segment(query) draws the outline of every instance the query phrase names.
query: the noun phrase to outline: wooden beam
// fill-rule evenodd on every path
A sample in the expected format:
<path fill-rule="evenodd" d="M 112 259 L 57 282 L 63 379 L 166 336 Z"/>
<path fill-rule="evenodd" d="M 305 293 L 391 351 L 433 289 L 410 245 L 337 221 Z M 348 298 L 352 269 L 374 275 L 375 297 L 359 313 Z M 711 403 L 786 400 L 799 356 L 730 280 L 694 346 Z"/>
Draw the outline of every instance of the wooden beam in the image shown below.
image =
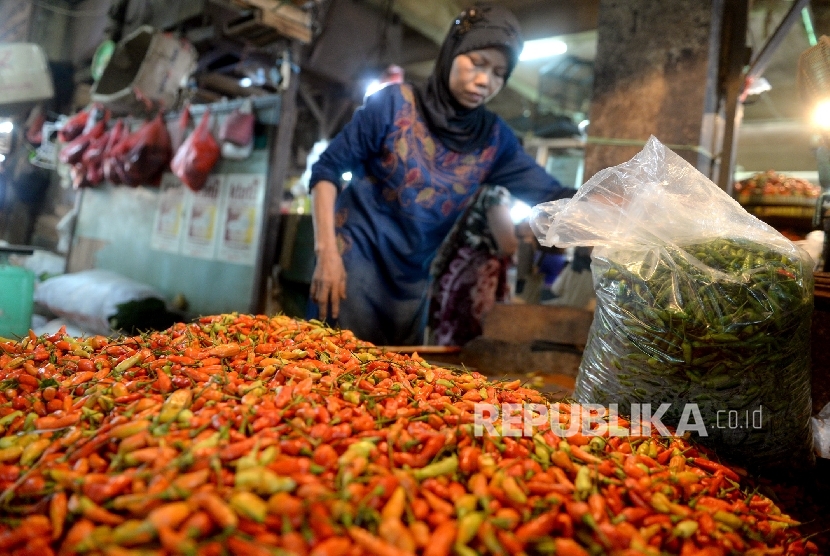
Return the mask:
<path fill-rule="evenodd" d="M 212 73 L 207 73 L 197 76 L 196 80 L 198 87 L 215 91 L 227 96 L 238 97 L 259 96 L 269 94 L 267 90 L 256 86 L 246 87 L 239 86 L 239 78 L 233 77 L 214 72 Z"/>
<path fill-rule="evenodd" d="M 746 82 L 743 72 L 746 52 L 745 39 L 747 32 L 747 23 L 749 12 L 749 1 L 728 3 L 723 15 L 724 25 L 721 48 L 721 65 L 719 89 L 723 109 L 724 127 L 719 160 L 715 169 L 705 174 L 731 195 L 733 191 L 733 180 L 738 142 L 738 131 L 741 126 L 743 112 L 740 108 L 740 97 Z"/>
<path fill-rule="evenodd" d="M 282 95 L 280 108 L 281 112 L 276 131 L 270 134 L 270 153 L 265 205 L 265 219 L 263 245 L 258 255 L 257 266 L 258 270 L 252 292 L 252 307 L 254 312 L 262 314 L 265 310 L 268 293 L 268 279 L 272 274 L 279 238 L 279 230 L 281 213 L 280 208 L 284 190 L 284 185 L 291 162 L 291 152 L 297 119 L 297 98 L 299 90 L 299 75 L 292 71 L 288 87 Z M 300 41 L 293 41 L 290 52 L 291 60 L 299 60 L 301 50 Z"/>
<path fill-rule="evenodd" d="M 526 40 L 573 34 L 596 30 L 597 26 L 599 9 L 599 0 L 580 0 L 576 2 L 532 2 L 522 6 L 518 4 L 515 8 L 509 7 L 520 22 L 523 36 Z"/>
<path fill-rule="evenodd" d="M 746 77 L 749 81 L 761 77 L 772 57 L 786 36 L 793 24 L 800 20 L 801 16 L 801 11 L 809 4 L 808 0 L 795 0 L 782 21 L 760 50 L 759 52 L 754 55 L 747 72 Z"/>
<path fill-rule="evenodd" d="M 312 38 L 312 19 L 310 14 L 291 4 L 274 0 L 233 0 L 239 5 L 256 8 L 262 11 L 260 15 L 262 23 L 276 30 L 285 37 L 298 40 L 304 44 L 308 44 Z"/>

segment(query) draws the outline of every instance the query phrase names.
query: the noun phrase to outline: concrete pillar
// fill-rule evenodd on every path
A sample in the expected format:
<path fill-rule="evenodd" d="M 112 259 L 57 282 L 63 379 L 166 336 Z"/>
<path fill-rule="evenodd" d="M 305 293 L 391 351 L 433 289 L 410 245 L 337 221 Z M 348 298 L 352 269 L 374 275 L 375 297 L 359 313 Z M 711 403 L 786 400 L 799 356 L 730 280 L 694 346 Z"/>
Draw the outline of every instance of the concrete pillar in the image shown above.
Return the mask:
<path fill-rule="evenodd" d="M 718 114 L 718 89 L 724 0 L 600 0 L 597 53 L 585 161 L 586 180 L 602 169 L 628 161 L 652 135 L 711 178 L 717 175 L 713 159 L 719 151 L 723 133 L 723 119 Z"/>

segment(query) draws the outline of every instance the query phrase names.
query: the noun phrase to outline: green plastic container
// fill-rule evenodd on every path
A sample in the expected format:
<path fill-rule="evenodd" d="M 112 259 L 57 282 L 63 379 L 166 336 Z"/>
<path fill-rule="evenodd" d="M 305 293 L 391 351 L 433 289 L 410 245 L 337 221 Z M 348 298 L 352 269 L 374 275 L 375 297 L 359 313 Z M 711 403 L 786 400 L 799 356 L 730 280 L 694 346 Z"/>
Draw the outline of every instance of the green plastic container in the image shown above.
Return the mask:
<path fill-rule="evenodd" d="M 34 274 L 25 268 L 0 263 L 0 338 L 15 339 L 25 336 L 30 331 L 33 306 Z"/>

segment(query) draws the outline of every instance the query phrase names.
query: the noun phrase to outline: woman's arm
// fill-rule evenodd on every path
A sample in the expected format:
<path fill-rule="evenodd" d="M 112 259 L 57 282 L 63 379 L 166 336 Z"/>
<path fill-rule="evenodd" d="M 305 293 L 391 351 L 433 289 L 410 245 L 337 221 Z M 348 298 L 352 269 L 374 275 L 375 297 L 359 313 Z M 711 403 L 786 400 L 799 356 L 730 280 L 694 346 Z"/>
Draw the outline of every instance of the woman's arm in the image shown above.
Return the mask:
<path fill-rule="evenodd" d="M 493 205 L 487 212 L 487 220 L 489 228 L 494 239 L 499 252 L 499 256 L 510 257 L 517 251 L 519 243 L 510 214 L 510 209 L 508 205 Z"/>
<path fill-rule="evenodd" d="M 549 174 L 528 154 L 523 149 L 515 135 L 503 120 L 499 119 L 501 138 L 501 145 L 495 167 L 485 181 L 492 183 L 497 183 L 507 188 L 513 196 L 532 206 L 539 203 L 571 197 L 576 193 L 576 189 L 569 187 L 565 187 L 554 177 Z"/>
<path fill-rule="evenodd" d="M 394 110 L 393 86 L 372 95 L 331 142 L 311 169 L 310 185 L 312 201 L 312 214 L 314 229 L 314 245 L 317 262 L 313 273 L 310 294 L 312 301 L 318 305 L 321 320 L 339 317 L 340 301 L 346 297 L 346 272 L 337 244 L 335 229 L 335 203 L 342 174 L 346 171 L 355 171 L 362 168 L 365 161 L 377 155 L 381 148 L 387 125 Z"/>
<path fill-rule="evenodd" d="M 318 181 L 312 191 L 312 217 L 314 233 L 314 248 L 317 261 L 312 278 L 310 293 L 312 300 L 319 305 L 320 320 L 325 320 L 328 316 L 329 303 L 331 305 L 331 318 L 338 318 L 340 300 L 346 298 L 346 274 L 342 259 L 337 246 L 334 221 L 334 210 L 337 188 L 334 183 L 327 181 Z"/>

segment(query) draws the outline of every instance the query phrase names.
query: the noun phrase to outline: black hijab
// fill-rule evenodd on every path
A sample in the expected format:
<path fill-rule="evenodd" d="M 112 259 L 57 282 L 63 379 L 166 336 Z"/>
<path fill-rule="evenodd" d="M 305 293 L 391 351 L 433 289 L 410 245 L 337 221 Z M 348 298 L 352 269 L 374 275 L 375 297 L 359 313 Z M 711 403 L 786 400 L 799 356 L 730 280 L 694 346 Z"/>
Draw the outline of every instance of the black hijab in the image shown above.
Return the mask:
<path fill-rule="evenodd" d="M 457 55 L 475 50 L 495 47 L 502 48 L 507 56 L 508 66 L 505 84 L 516 64 L 523 44 L 517 19 L 510 11 L 498 5 L 477 5 L 467 9 L 456 18 L 442 45 L 432 73 L 426 84 L 415 88 L 419 108 L 429 128 L 448 149 L 464 153 L 476 150 L 484 145 L 496 120 L 496 116 L 482 105 L 472 110 L 465 108 L 457 102 L 449 89 L 449 77 L 453 61 Z"/>

